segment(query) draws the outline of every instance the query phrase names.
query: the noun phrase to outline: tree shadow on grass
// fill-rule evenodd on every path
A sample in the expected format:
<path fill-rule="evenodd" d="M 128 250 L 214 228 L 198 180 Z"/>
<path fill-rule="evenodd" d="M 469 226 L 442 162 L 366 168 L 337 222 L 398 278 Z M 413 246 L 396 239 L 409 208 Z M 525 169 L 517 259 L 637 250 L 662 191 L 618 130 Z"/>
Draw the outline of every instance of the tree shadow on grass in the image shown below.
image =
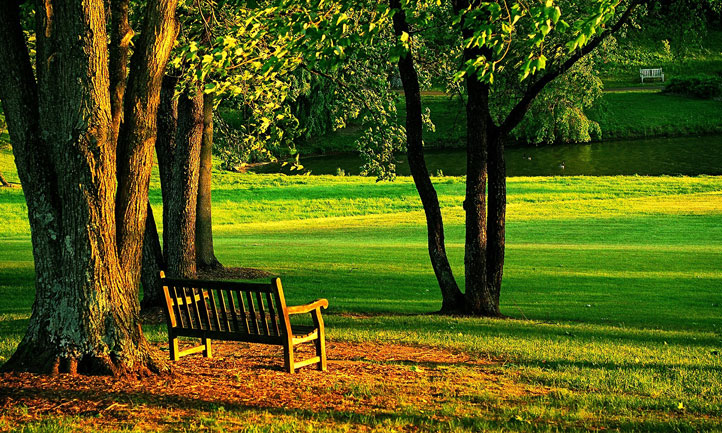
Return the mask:
<path fill-rule="evenodd" d="M 722 336 L 716 336 L 709 332 L 695 335 L 689 332 L 666 331 L 629 327 L 625 328 L 583 323 L 564 323 L 559 325 L 551 323 L 522 321 L 511 319 L 504 320 L 420 315 L 377 315 L 364 317 L 359 315 L 351 319 L 333 317 L 328 320 L 330 329 L 342 332 L 347 331 L 401 332 L 411 330 L 419 334 L 428 333 L 434 335 L 447 335 L 451 338 L 461 332 L 464 337 L 452 339 L 462 341 L 467 338 L 504 337 L 521 339 L 546 341 L 551 340 L 568 340 L 577 344 L 606 342 L 618 345 L 628 344 L 635 345 L 677 345 L 687 347 L 719 347 L 722 343 Z"/>

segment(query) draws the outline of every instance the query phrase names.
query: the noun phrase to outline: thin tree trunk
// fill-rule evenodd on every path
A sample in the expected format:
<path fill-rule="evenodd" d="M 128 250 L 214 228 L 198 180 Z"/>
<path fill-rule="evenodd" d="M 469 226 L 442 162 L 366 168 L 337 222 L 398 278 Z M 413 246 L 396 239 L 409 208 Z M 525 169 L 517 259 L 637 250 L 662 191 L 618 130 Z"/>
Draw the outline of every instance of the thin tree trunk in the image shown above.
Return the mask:
<path fill-rule="evenodd" d="M 200 270 L 221 268 L 222 264 L 217 259 L 214 253 L 212 226 L 212 212 L 211 189 L 213 134 L 213 111 L 214 99 L 212 94 L 206 94 L 203 100 L 203 130 L 200 154 L 200 165 L 196 222 L 196 252 L 197 266 Z"/>
<path fill-rule="evenodd" d="M 10 187 L 12 186 L 4 177 L 1 171 L 0 173 L 0 186 L 5 187 Z"/>
<path fill-rule="evenodd" d="M 141 303 L 141 310 L 152 309 L 163 305 L 164 299 L 160 282 L 160 271 L 166 269 L 162 250 L 153 211 L 148 202 L 148 215 L 146 221 L 146 226 L 144 240 L 142 269 L 141 276 L 141 282 L 143 289 L 143 297 Z"/>
<path fill-rule="evenodd" d="M 181 278 L 196 278 L 196 261 L 195 238 L 197 198 L 199 179 L 199 163 L 203 126 L 203 94 L 201 89 L 196 89 L 195 95 L 181 94 L 178 103 L 178 126 L 176 140 L 176 147 L 172 165 L 171 182 L 171 187 L 168 193 L 168 202 L 163 204 L 169 214 L 168 218 L 169 226 L 164 226 L 164 238 L 169 243 L 165 246 L 169 276 Z"/>
<path fill-rule="evenodd" d="M 490 298 L 490 304 L 485 310 L 495 315 L 500 316 L 499 302 L 503 272 L 505 252 L 506 187 L 506 169 L 504 157 L 504 146 L 502 137 L 492 131 L 489 135 L 489 150 L 488 169 L 489 175 L 488 198 L 488 210 L 487 229 L 488 235 L 487 258 L 487 282 Z"/>
<path fill-rule="evenodd" d="M 467 167 L 466 192 L 464 207 L 466 215 L 465 270 L 467 309 L 473 315 L 495 316 L 499 313 L 494 308 L 493 296 L 489 291 L 486 264 L 487 242 L 486 186 L 487 182 L 488 134 L 489 123 L 487 123 L 488 107 L 488 88 L 483 84 L 479 82 L 475 75 L 467 77 Z"/>
<path fill-rule="evenodd" d="M 156 144 L 156 152 L 160 177 L 163 206 L 163 247 L 164 263 L 168 264 L 168 251 L 167 246 L 169 242 L 168 236 L 170 232 L 170 214 L 167 205 L 170 201 L 170 193 L 172 186 L 173 163 L 175 155 L 178 124 L 178 101 L 174 97 L 175 87 L 178 80 L 174 77 L 166 76 L 163 80 L 158 113 L 158 130 Z"/>
<path fill-rule="evenodd" d="M 128 16 L 129 12 L 129 0 L 110 0 L 110 13 L 111 17 L 110 32 L 111 42 L 109 46 L 109 52 L 110 56 L 109 63 L 112 125 L 111 128 L 111 137 L 112 143 L 117 143 L 121 123 L 123 115 L 123 103 L 125 92 L 128 61 L 129 57 L 130 43 L 134 33 L 131 29 Z"/>
<path fill-rule="evenodd" d="M 419 82 L 411 51 L 399 58 L 398 65 L 406 102 L 406 120 L 407 154 L 410 169 L 426 215 L 429 255 L 442 295 L 442 306 L 441 311 L 446 313 L 462 311 L 464 299 L 453 275 L 448 259 L 445 247 L 443 221 L 437 194 L 429 175 L 425 162 L 423 148 L 423 132 L 421 99 Z M 401 36 L 404 32 L 409 33 L 409 29 L 405 14 L 399 0 L 390 0 L 390 8 L 400 10 L 394 14 L 393 23 L 396 36 Z"/>
<path fill-rule="evenodd" d="M 141 271 L 143 242 L 150 177 L 153 160 L 152 156 L 157 132 L 157 112 L 159 104 L 161 86 L 167 61 L 170 55 L 179 27 L 175 17 L 177 0 L 158 0 L 147 4 L 143 29 L 131 59 L 130 70 L 124 102 L 125 112 L 119 135 L 117 153 L 118 184 L 116 198 L 116 222 L 118 251 L 121 264 L 128 270 L 132 285 L 138 287 Z"/>

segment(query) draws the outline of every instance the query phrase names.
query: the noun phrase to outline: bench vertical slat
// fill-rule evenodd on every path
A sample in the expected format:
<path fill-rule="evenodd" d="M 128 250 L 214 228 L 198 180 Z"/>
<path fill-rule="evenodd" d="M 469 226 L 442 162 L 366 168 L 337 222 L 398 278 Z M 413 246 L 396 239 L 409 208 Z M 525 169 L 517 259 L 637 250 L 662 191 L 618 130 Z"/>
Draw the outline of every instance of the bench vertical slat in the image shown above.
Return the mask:
<path fill-rule="evenodd" d="M 211 305 L 214 317 L 215 318 L 216 330 L 221 331 L 221 325 L 215 296 L 214 294 L 215 290 L 211 289 L 208 289 L 208 293 L 209 291 Z"/>
<path fill-rule="evenodd" d="M 202 296 L 199 296 L 197 301 L 196 298 L 198 289 L 193 286 L 189 288 L 191 292 L 191 302 L 189 302 L 189 308 L 192 304 L 195 315 L 196 320 L 197 318 L 197 324 L 199 329 L 203 329 L 203 325 L 202 316 L 199 308 L 199 304 L 202 300 Z"/>
<path fill-rule="evenodd" d="M 172 286 L 174 298 L 173 301 L 177 316 L 178 319 L 182 328 L 186 327 L 180 305 L 180 300 L 181 296 L 179 296 L 178 291 L 176 285 Z"/>
<path fill-rule="evenodd" d="M 279 329 L 276 309 L 274 308 L 274 304 L 271 293 L 266 292 L 266 298 L 268 306 L 269 314 L 271 318 L 272 325 L 272 329 L 276 336 L 281 335 Z"/>
<path fill-rule="evenodd" d="M 200 298 L 199 302 L 201 303 L 203 307 L 202 311 L 209 331 L 214 329 L 213 328 L 210 318 L 210 314 L 208 308 L 208 304 L 206 295 L 207 293 L 204 288 L 199 288 Z"/>
<path fill-rule="evenodd" d="M 236 308 L 232 293 L 230 290 L 226 290 L 227 298 L 228 296 L 229 302 L 230 310 L 235 328 L 236 332 L 240 332 L 240 329 L 237 315 Z"/>
<path fill-rule="evenodd" d="M 238 300 L 240 315 L 241 313 L 241 318 L 244 324 L 245 329 L 247 333 L 250 333 L 249 322 L 249 313 L 248 315 L 246 304 L 240 291 L 236 290 L 235 293 Z"/>
<path fill-rule="evenodd" d="M 186 312 L 189 325 L 188 325 L 191 329 L 195 329 L 193 325 L 193 321 L 190 310 L 189 306 L 190 302 L 188 302 L 189 298 L 186 287 L 184 285 L 182 288 L 183 299 L 182 301 Z"/>
<path fill-rule="evenodd" d="M 218 293 L 220 297 L 220 306 L 222 309 L 223 318 L 225 323 L 226 329 L 227 332 L 231 332 L 230 322 L 229 321 L 227 311 L 227 304 L 222 290 L 218 290 Z"/>
<path fill-rule="evenodd" d="M 260 292 L 256 292 L 256 298 L 259 310 L 260 317 L 260 321 L 263 326 L 262 330 L 265 330 L 265 335 L 271 335 L 270 332 L 267 315 L 264 306 L 262 296 Z"/>
<path fill-rule="evenodd" d="M 260 334 L 257 318 L 256 311 L 254 305 L 253 299 L 250 292 L 245 292 L 247 303 L 248 301 L 249 313 L 250 317 L 253 324 L 252 328 L 253 330 L 252 332 L 256 334 Z M 239 291 L 239 298 L 241 294 Z"/>

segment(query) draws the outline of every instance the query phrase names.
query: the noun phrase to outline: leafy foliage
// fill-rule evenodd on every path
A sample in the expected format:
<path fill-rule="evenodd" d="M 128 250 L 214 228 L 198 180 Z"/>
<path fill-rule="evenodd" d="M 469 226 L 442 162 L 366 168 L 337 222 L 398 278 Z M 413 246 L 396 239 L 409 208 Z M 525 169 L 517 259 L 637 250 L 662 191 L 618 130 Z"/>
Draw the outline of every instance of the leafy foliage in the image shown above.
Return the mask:
<path fill-rule="evenodd" d="M 691 76 L 672 78 L 665 87 L 664 92 L 689 96 L 706 99 L 719 98 L 722 94 L 722 77 L 702 74 Z"/>
<path fill-rule="evenodd" d="M 588 118 L 585 111 L 592 107 L 602 96 L 602 81 L 596 73 L 593 59 L 585 58 L 579 62 L 570 70 L 548 85 L 534 100 L 526 116 L 512 132 L 512 136 L 516 139 L 527 143 L 538 144 L 549 144 L 563 142 L 587 142 L 593 139 L 600 139 L 602 132 L 598 123 Z"/>

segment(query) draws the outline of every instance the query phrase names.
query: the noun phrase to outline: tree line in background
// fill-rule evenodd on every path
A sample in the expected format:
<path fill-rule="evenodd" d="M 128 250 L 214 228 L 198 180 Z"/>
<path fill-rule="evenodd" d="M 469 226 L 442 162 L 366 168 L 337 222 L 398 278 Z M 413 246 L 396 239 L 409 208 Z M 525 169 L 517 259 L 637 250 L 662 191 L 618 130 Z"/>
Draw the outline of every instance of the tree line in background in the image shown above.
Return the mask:
<path fill-rule="evenodd" d="M 361 149 L 367 160 L 366 171 L 383 179 L 394 177 L 394 152 L 404 149 L 427 217 L 429 255 L 443 296 L 442 312 L 500 317 L 499 301 L 504 265 L 506 208 L 505 139 L 515 133 L 540 142 L 566 133 L 588 139 L 594 126 L 583 121 L 588 88 L 599 88 L 590 54 L 634 18 L 644 0 L 621 0 L 476 2 L 467 0 L 376 3 L 354 0 L 296 2 L 288 0 L 207 2 L 186 0 L 111 1 L 89 0 L 58 3 L 47 0 L 34 5 L 0 4 L 0 32 L 8 38 L 0 47 L 0 94 L 28 207 L 36 271 L 36 300 L 26 335 L 4 369 L 15 370 L 117 373 L 167 369 L 167 365 L 152 352 L 138 325 L 138 289 L 142 279 L 148 306 L 158 302 L 157 270 L 166 269 L 170 276 L 192 278 L 198 269 L 221 266 L 213 252 L 211 212 L 211 153 L 222 156 L 229 167 L 248 158 L 297 156 L 296 138 L 342 126 L 354 118 L 365 128 Z M 465 102 L 467 114 L 465 289 L 462 293 L 446 256 L 441 210 L 423 156 L 423 130 L 431 126 L 420 97 L 421 86 L 441 83 Z M 163 237 L 162 248 L 148 196 L 154 150 L 158 158 L 163 204 Z M 214 110 L 221 106 L 242 113 L 234 131 L 221 127 L 224 135 L 214 142 Z M 406 106 L 405 125 L 396 121 L 396 93 L 389 83 L 396 73 L 401 79 Z"/>

